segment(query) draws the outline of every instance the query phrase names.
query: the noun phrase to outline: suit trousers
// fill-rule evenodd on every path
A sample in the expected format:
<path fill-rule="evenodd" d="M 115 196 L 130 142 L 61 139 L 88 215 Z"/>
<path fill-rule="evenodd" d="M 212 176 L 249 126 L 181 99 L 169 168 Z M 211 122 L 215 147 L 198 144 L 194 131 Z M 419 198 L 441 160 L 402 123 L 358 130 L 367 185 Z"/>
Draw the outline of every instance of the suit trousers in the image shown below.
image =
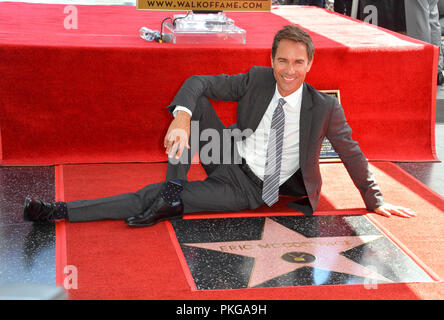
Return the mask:
<path fill-rule="evenodd" d="M 441 28 L 439 20 L 438 4 L 438 0 L 405 0 L 406 26 L 408 36 L 434 45 L 439 47 L 438 71 L 443 70 L 443 52 L 441 44 Z"/>
<path fill-rule="evenodd" d="M 82 200 L 67 202 L 69 222 L 88 221 L 108 219 L 124 219 L 141 214 L 149 208 L 158 195 L 166 181 L 178 179 L 183 180 L 183 190 L 180 195 L 184 206 L 184 214 L 200 212 L 234 212 L 247 209 L 255 209 L 263 205 L 262 194 L 262 189 L 248 177 L 240 167 L 241 159 L 238 153 L 234 137 L 227 138 L 231 131 L 222 123 L 210 102 L 202 96 L 198 101 L 191 120 L 199 126 L 195 131 L 191 130 L 190 141 L 191 150 L 185 149 L 179 161 L 169 159 L 165 181 L 148 185 L 137 192 L 123 194 L 91 200 Z M 280 194 L 306 197 L 306 193 L 301 172 L 299 169 L 292 178 L 280 186 Z M 196 142 L 199 146 L 200 161 L 208 177 L 202 181 L 188 181 L 187 176 L 195 151 L 193 147 Z M 301 203 L 308 205 L 308 199 L 304 198 Z M 213 134 L 209 140 L 207 135 L 209 131 Z M 213 148 L 206 148 L 210 143 Z"/>
<path fill-rule="evenodd" d="M 198 128 L 193 132 L 193 125 L 191 130 L 190 141 L 191 150 L 186 149 L 179 160 L 169 159 L 165 181 L 148 185 L 139 191 L 91 200 L 81 200 L 68 202 L 68 219 L 73 222 L 80 221 L 89 221 L 107 219 L 125 219 L 142 213 L 148 209 L 166 181 L 178 179 L 183 180 L 183 190 L 180 195 L 184 205 L 184 213 L 205 212 L 221 212 L 238 211 L 246 209 L 254 209 L 264 204 L 261 197 L 262 191 L 242 170 L 236 160 L 240 158 L 233 139 L 227 139 L 222 136 L 230 132 L 221 121 L 208 99 L 201 97 L 198 102 L 192 116 L 192 124 L 198 124 Z M 207 178 L 202 181 L 187 181 L 187 175 L 195 150 L 196 143 L 199 147 L 201 164 L 207 174 Z M 214 136 L 217 131 L 219 138 Z M 208 149 L 209 144 L 214 147 Z M 209 132 L 213 135 L 205 135 Z"/>

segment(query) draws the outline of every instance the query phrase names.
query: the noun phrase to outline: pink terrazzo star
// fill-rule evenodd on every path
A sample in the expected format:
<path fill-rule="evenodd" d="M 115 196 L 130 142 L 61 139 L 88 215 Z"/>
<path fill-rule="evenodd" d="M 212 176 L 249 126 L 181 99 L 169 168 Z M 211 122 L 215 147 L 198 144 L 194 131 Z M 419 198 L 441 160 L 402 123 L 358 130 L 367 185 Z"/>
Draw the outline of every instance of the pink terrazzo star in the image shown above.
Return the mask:
<path fill-rule="evenodd" d="M 272 279 L 306 266 L 373 279 L 392 282 L 376 272 L 341 255 L 340 253 L 382 237 L 382 235 L 327 237 L 308 238 L 266 217 L 261 240 L 203 243 L 188 243 L 184 245 L 255 258 L 248 286 L 253 287 Z"/>

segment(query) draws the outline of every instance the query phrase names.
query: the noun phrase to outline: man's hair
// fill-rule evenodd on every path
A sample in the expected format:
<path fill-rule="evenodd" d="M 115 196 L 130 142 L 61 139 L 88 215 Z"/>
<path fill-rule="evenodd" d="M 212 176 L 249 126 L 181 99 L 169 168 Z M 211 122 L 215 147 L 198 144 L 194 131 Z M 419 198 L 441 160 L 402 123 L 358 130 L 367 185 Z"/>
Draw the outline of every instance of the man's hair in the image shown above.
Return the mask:
<path fill-rule="evenodd" d="M 307 52 L 308 59 L 309 63 L 313 58 L 314 52 L 314 45 L 312 40 L 309 34 L 295 25 L 286 25 L 280 30 L 275 35 L 272 47 L 272 59 L 274 59 L 280 41 L 285 39 L 305 44 Z"/>

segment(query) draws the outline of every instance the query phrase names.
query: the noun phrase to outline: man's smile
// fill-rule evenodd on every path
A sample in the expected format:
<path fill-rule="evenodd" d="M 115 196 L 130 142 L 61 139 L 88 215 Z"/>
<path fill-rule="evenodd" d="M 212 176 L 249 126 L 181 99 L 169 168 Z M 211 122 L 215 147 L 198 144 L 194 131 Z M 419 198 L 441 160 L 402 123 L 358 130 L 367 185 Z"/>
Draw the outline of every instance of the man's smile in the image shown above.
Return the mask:
<path fill-rule="evenodd" d="M 295 76 L 291 77 L 282 75 L 281 77 L 286 81 L 293 81 L 297 79 L 297 77 Z"/>

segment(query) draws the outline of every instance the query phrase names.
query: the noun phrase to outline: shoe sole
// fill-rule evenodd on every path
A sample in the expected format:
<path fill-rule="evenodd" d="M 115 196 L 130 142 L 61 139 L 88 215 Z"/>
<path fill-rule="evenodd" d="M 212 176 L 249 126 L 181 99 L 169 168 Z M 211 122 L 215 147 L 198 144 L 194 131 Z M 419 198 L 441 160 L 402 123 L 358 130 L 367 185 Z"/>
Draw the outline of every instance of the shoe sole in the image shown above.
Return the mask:
<path fill-rule="evenodd" d="M 166 218 L 160 219 L 153 223 L 147 224 L 131 224 L 131 222 L 127 223 L 126 222 L 124 223 L 131 227 L 143 227 L 152 226 L 160 222 L 168 220 L 171 221 L 178 220 L 182 219 L 182 216 L 176 216 L 178 217 Z"/>

